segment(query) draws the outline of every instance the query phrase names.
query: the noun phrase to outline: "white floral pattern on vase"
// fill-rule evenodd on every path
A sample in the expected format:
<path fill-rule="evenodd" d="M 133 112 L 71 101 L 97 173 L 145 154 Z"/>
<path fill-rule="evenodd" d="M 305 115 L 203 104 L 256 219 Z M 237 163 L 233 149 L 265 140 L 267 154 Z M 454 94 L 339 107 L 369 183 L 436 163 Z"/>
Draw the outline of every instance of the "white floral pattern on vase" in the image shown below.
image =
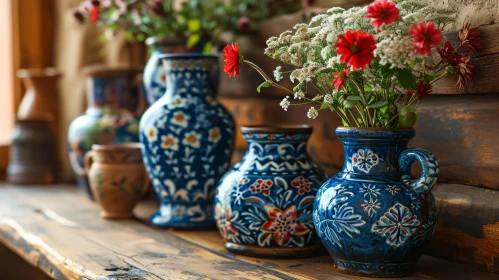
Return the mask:
<path fill-rule="evenodd" d="M 216 56 L 193 54 L 183 55 L 164 55 L 164 62 L 168 75 L 168 91 L 161 99 L 154 103 L 141 120 L 141 140 L 144 144 L 143 157 L 155 191 L 161 202 L 160 209 L 150 218 L 153 224 L 164 227 L 195 228 L 214 227 L 213 212 L 213 196 L 216 183 L 229 167 L 234 137 L 234 122 L 229 112 L 215 100 L 218 78 L 218 62 Z"/>

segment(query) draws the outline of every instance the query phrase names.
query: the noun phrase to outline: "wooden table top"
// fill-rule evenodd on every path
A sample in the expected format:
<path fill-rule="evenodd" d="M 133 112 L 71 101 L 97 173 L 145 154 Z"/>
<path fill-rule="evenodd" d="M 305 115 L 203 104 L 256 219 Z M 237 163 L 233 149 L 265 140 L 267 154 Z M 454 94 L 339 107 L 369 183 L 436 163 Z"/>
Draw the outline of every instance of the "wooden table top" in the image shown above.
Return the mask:
<path fill-rule="evenodd" d="M 182 231 L 153 228 L 147 221 L 148 216 L 155 210 L 156 204 L 151 201 L 143 201 L 134 209 L 137 219 L 123 220 L 104 220 L 99 217 L 99 207 L 74 186 L 43 186 L 23 187 L 0 184 L 0 242 L 22 257 L 32 265 L 42 270 L 55 279 L 261 279 L 366 279 L 343 274 L 334 270 L 330 257 L 326 255 L 307 259 L 286 260 L 253 258 L 236 255 L 225 250 L 223 241 L 217 230 L 191 231 Z M 499 275 L 489 273 L 423 255 L 418 264 L 418 273 L 405 279 L 499 279 Z"/>

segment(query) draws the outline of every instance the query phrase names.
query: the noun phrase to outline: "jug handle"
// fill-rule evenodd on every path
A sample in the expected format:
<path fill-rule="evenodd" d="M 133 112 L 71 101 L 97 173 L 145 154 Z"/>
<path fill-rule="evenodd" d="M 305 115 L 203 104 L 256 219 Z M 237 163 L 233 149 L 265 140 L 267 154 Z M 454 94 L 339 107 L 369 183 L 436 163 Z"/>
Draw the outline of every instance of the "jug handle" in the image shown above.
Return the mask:
<path fill-rule="evenodd" d="M 84 166 L 85 174 L 89 175 L 88 174 L 90 169 L 94 161 L 94 157 L 95 153 L 94 151 L 89 151 L 85 154 L 84 159 Z"/>
<path fill-rule="evenodd" d="M 422 198 L 425 199 L 436 183 L 439 175 L 439 166 L 436 157 L 428 151 L 421 149 L 407 149 L 402 151 L 399 157 L 399 165 L 402 172 L 402 176 L 401 179 L 404 184 L 409 187 L 418 195 Z M 419 178 L 415 178 L 411 173 L 411 164 L 416 161 L 419 162 L 422 168 L 422 174 Z"/>

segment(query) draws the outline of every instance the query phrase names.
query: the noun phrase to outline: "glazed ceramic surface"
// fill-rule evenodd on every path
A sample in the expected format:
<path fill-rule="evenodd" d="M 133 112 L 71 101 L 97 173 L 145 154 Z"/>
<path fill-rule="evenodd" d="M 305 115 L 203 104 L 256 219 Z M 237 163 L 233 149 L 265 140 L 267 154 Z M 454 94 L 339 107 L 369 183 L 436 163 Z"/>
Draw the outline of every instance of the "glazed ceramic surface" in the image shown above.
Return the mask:
<path fill-rule="evenodd" d="M 141 146 L 139 143 L 131 144 L 105 145 L 93 145 L 92 151 L 88 152 L 85 157 L 85 168 L 88 175 L 91 188 L 95 199 L 102 208 L 101 216 L 104 218 L 129 218 L 133 217 L 132 210 L 143 194 L 148 190 L 149 184 L 148 176 L 143 165 L 141 154 Z"/>
<path fill-rule="evenodd" d="M 84 170 L 84 156 L 91 148 L 92 144 L 113 144 L 129 142 L 139 142 L 138 128 L 140 117 L 146 108 L 146 104 L 142 90 L 141 80 L 137 78 L 137 72 L 129 69 L 117 70 L 96 70 L 88 73 L 90 76 L 87 81 L 87 93 L 88 107 L 85 114 L 75 119 L 71 124 L 68 131 L 68 138 L 70 162 L 77 177 L 79 186 L 85 189 L 91 195 L 91 191 L 88 184 L 88 180 Z"/>
<path fill-rule="evenodd" d="M 437 161 L 431 153 L 420 149 L 407 149 L 407 143 L 415 134 L 414 129 L 398 130 L 340 128 L 335 131 L 344 144 L 345 157 L 343 170 L 324 184 L 318 192 L 314 207 L 314 224 L 319 236 L 333 258 L 335 268 L 346 273 L 377 277 L 400 276 L 412 273 L 423 250 L 432 237 L 437 217 L 434 198 L 430 191 L 437 181 L 439 169 Z M 413 161 L 420 162 L 423 171 L 420 178 L 413 178 L 410 174 L 410 167 Z"/>
<path fill-rule="evenodd" d="M 243 127 L 242 132 L 248 144 L 248 149 L 243 159 L 232 168 L 224 177 L 219 184 L 215 198 L 215 217 L 219 231 L 225 240 L 228 249 L 239 253 L 256 256 L 281 257 L 302 257 L 323 249 L 314 229 L 312 217 L 313 204 L 317 191 L 325 179 L 325 174 L 312 160 L 307 153 L 307 141 L 313 129 L 308 126 L 287 128 L 255 127 Z"/>
<path fill-rule="evenodd" d="M 167 73 L 167 91 L 163 97 L 152 105 L 145 113 L 140 123 L 141 141 L 144 145 L 143 157 L 155 191 L 161 203 L 160 209 L 150 218 L 153 224 L 164 227 L 191 228 L 199 228 L 214 227 L 213 212 L 213 195 L 218 181 L 229 167 L 233 147 L 234 133 L 234 121 L 230 114 L 215 98 L 217 90 L 219 74 L 218 57 L 213 55 L 189 54 L 164 55 L 163 60 Z"/>
<path fill-rule="evenodd" d="M 151 55 L 144 70 L 144 82 L 146 99 L 149 105 L 153 104 L 163 96 L 166 90 L 166 81 L 167 77 L 165 68 L 162 65 L 161 56 L 168 53 L 187 53 L 186 42 L 184 38 L 178 38 L 174 37 L 170 38 L 161 38 L 151 37 L 146 40 L 146 44 L 151 48 Z"/>

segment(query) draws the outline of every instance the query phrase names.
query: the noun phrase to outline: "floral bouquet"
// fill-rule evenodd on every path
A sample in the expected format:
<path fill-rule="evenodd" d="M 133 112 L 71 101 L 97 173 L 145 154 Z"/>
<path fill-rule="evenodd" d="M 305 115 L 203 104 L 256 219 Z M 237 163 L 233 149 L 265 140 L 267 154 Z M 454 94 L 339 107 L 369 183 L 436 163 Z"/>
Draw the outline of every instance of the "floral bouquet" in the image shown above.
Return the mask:
<path fill-rule="evenodd" d="M 312 105 L 308 112 L 308 117 L 314 119 L 323 110 L 333 110 L 341 119 L 344 126 L 351 127 L 390 127 L 408 128 L 414 126 L 418 116 L 416 110 L 421 99 L 431 93 L 435 82 L 447 76 L 458 76 L 458 87 L 464 87 L 470 79 L 473 72 L 472 57 L 480 48 L 478 28 L 470 28 L 470 24 L 465 24 L 458 36 L 458 46 L 454 47 L 444 39 L 441 30 L 454 21 L 455 15 L 453 10 L 433 8 L 418 0 L 377 0 L 365 7 L 356 7 L 346 10 L 336 7 L 314 17 L 309 24 L 297 24 L 292 31 L 286 31 L 279 36 L 268 39 L 265 54 L 294 69 L 286 72 L 279 65 L 274 72 L 274 81 L 256 65 L 240 55 L 237 43 L 225 47 L 224 52 L 225 64 L 224 70 L 229 76 L 234 77 L 239 74 L 240 66 L 246 64 L 251 66 L 259 72 L 265 80 L 256 90 L 271 86 L 284 90 L 293 96 L 293 102 L 288 95 L 281 103 L 285 111 L 292 105 Z M 291 81 L 297 85 L 291 90 L 279 84 L 284 74 L 289 74 Z M 314 97 L 309 95 L 312 88 L 318 94 Z"/>

